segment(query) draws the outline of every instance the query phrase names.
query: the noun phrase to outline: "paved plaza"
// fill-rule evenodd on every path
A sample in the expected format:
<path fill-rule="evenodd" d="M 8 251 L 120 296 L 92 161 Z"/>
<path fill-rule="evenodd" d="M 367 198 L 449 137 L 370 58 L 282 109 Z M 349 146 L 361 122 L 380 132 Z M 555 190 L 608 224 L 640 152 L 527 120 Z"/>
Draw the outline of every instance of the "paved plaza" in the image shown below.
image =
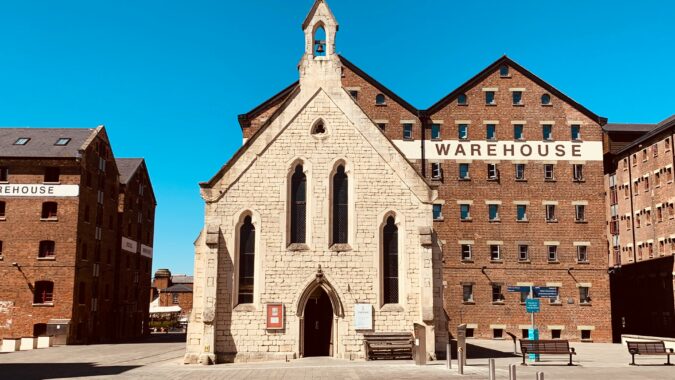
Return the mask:
<path fill-rule="evenodd" d="M 211 366 L 183 365 L 182 360 L 185 349 L 182 334 L 155 335 L 143 342 L 112 345 L 64 346 L 14 353 L 0 354 L 0 379 L 7 380 L 59 379 L 86 378 L 98 379 L 115 378 L 140 379 L 377 379 L 488 379 L 488 356 L 496 359 L 497 379 L 508 379 L 508 364 L 521 363 L 521 358 L 513 355 L 513 343 L 508 341 L 470 340 L 468 365 L 463 376 L 458 375 L 455 361 L 451 370 L 446 370 L 444 361 L 433 362 L 420 368 L 409 361 L 353 361 L 324 358 L 308 358 L 283 362 L 224 364 Z M 575 366 L 568 367 L 564 356 L 545 356 L 537 365 L 525 367 L 518 365 L 518 379 L 535 379 L 537 371 L 543 371 L 547 379 L 675 379 L 675 367 L 663 366 L 664 358 L 639 358 L 637 367 L 629 366 L 630 356 L 624 346 L 616 344 L 591 344 L 571 343 L 578 353 L 575 359 Z"/>

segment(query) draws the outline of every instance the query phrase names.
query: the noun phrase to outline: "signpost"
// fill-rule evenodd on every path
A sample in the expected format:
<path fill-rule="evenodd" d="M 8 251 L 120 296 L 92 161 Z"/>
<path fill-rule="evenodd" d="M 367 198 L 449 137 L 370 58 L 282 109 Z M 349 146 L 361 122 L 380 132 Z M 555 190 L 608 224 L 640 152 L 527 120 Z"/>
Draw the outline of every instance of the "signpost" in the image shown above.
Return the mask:
<path fill-rule="evenodd" d="M 558 298 L 558 288 L 554 287 L 517 286 L 510 286 L 507 288 L 509 292 L 530 293 L 525 302 L 526 312 L 531 314 L 531 326 L 528 330 L 528 339 L 533 340 L 538 340 L 539 336 L 539 333 L 535 326 L 535 313 L 540 312 L 540 298 Z M 529 354 L 529 358 L 532 360 L 538 360 L 539 358 L 537 354 Z"/>

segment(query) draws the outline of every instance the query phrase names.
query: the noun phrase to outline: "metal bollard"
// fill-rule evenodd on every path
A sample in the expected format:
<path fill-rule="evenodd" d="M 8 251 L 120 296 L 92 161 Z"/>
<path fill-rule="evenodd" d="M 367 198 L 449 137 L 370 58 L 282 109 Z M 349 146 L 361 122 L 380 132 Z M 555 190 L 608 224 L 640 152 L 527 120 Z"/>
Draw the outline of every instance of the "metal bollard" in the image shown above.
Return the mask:
<path fill-rule="evenodd" d="M 452 368 L 451 361 L 451 345 L 452 344 L 448 343 L 446 345 L 446 362 L 447 369 L 451 369 Z"/>
<path fill-rule="evenodd" d="M 495 360 L 493 359 L 489 359 L 488 363 L 489 371 L 489 380 L 495 380 L 496 373 L 495 372 Z"/>
<path fill-rule="evenodd" d="M 458 349 L 458 356 L 457 354 L 458 360 L 458 374 L 463 375 L 464 360 L 463 351 L 463 350 L 460 346 Z"/>
<path fill-rule="evenodd" d="M 537 372 L 536 375 L 536 380 L 544 380 L 544 372 Z"/>
<path fill-rule="evenodd" d="M 516 380 L 516 368 L 517 368 L 516 364 L 510 364 L 509 367 L 509 380 Z"/>

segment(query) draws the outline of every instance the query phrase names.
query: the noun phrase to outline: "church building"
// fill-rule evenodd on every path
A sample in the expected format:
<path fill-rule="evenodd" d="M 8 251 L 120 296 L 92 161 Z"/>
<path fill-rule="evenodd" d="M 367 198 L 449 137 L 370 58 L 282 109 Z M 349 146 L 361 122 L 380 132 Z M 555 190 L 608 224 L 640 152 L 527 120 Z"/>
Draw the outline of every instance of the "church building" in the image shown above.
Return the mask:
<path fill-rule="evenodd" d="M 313 356 L 364 359 L 364 333 L 383 332 L 413 332 L 413 325 L 424 330 L 427 357 L 442 355 L 447 341 L 454 336 L 457 324 L 466 324 L 468 336 L 500 339 L 508 332 L 525 335 L 530 318 L 525 309 L 523 293 L 507 293 L 508 286 L 540 286 L 555 290 L 555 297 L 542 301 L 539 328 L 541 338 L 606 341 L 611 338 L 604 211 L 601 125 L 607 122 L 504 56 L 427 110 L 418 110 L 336 52 L 337 21 L 324 0 L 317 0 L 303 23 L 305 52 L 299 64 L 299 80 L 239 118 L 245 143 L 208 182 L 200 184 L 205 206 L 205 224 L 195 243 L 194 304 L 188 327 L 186 364 L 280 359 Z"/>

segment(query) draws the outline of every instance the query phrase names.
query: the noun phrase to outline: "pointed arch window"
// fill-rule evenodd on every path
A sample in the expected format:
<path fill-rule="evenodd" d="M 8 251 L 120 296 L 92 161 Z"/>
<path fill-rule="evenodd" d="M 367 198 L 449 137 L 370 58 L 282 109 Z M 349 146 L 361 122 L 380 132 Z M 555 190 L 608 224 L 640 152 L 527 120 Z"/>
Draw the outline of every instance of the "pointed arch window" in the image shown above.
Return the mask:
<path fill-rule="evenodd" d="M 383 229 L 383 304 L 399 303 L 398 270 L 398 229 L 393 216 L 389 216 Z"/>
<path fill-rule="evenodd" d="M 291 179 L 291 203 L 290 207 L 291 231 L 291 243 L 305 243 L 306 239 L 306 187 L 307 183 L 306 176 L 303 170 L 303 165 L 297 165 Z"/>
<path fill-rule="evenodd" d="M 333 179 L 333 234 L 333 244 L 348 244 L 348 177 L 345 171 L 344 165 L 339 165 Z"/>
<path fill-rule="evenodd" d="M 251 215 L 245 217 L 244 222 L 240 228 L 239 265 L 238 288 L 238 303 L 253 303 L 254 275 L 255 251 L 255 228 L 252 222 Z"/>

